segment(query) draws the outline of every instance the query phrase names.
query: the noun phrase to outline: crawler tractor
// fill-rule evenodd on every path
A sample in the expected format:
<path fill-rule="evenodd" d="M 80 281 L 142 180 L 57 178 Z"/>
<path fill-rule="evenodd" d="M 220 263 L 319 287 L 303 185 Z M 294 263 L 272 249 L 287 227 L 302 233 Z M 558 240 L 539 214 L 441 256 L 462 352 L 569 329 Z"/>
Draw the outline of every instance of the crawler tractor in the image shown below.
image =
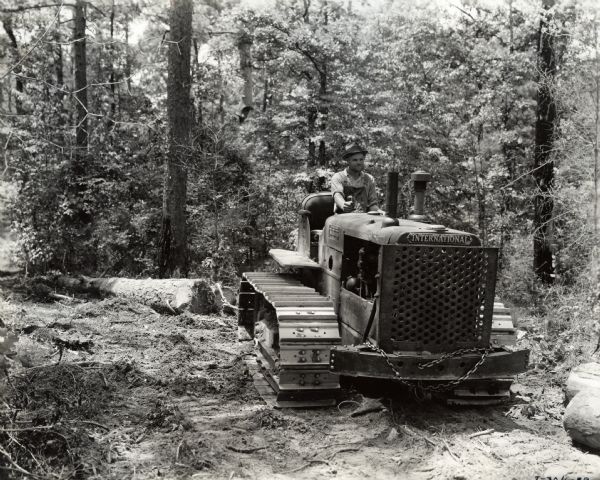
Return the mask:
<path fill-rule="evenodd" d="M 494 298 L 498 249 L 482 246 L 477 235 L 429 223 L 424 213 L 425 188 L 431 176 L 419 170 L 412 175 L 415 193 L 414 213 L 407 219 L 396 219 L 398 173 L 388 172 L 386 216 L 358 213 L 334 214 L 334 203 L 330 192 L 311 194 L 303 200 L 299 214 L 297 251 L 274 249 L 269 252 L 282 273 L 248 272 L 243 274 L 240 288 L 238 324 L 255 340 L 257 355 L 265 377 L 277 395 L 277 404 L 282 407 L 324 406 L 334 404 L 340 393 L 340 376 L 393 380 L 413 390 L 415 394 L 441 398 L 451 404 L 495 404 L 507 399 L 513 376 L 527 369 L 529 351 L 514 349 L 515 331 L 509 310 Z"/>

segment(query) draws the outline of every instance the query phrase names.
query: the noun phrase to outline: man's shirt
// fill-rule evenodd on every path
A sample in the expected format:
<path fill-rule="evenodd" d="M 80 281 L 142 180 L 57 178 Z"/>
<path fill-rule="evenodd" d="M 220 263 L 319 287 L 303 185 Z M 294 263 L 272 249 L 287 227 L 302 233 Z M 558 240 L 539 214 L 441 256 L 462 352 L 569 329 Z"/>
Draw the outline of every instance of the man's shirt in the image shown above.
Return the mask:
<path fill-rule="evenodd" d="M 355 208 L 354 212 L 368 212 L 370 207 L 374 205 L 377 206 L 378 202 L 374 178 L 369 174 L 363 171 L 358 178 L 354 179 L 348 173 L 348 168 L 334 174 L 330 181 L 332 194 L 334 197 L 337 192 L 341 193 L 346 201 L 351 197 L 355 204 Z"/>

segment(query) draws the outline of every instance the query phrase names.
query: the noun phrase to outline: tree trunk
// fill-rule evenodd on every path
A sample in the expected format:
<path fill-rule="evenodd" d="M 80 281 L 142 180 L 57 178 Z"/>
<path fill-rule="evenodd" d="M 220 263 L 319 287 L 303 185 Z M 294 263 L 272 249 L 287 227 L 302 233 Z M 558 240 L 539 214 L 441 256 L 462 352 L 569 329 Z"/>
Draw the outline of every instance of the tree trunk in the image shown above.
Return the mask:
<path fill-rule="evenodd" d="M 108 120 L 111 125 L 114 121 L 116 110 L 116 90 L 115 79 L 115 68 L 114 64 L 115 60 L 114 35 L 115 9 L 115 2 L 116 1 L 112 0 L 110 18 L 110 70 L 109 81 L 111 93 L 110 106 L 110 112 Z"/>
<path fill-rule="evenodd" d="M 12 22 L 12 17 L 8 16 L 2 20 L 4 29 L 8 37 L 9 37 L 13 60 L 15 63 L 19 61 L 18 44 L 14 32 Z M 23 79 L 19 76 L 22 68 L 19 66 L 14 69 L 15 79 L 15 87 L 17 92 L 18 92 L 15 98 L 15 110 L 18 115 L 23 113 L 21 96 L 24 91 L 24 86 Z"/>
<path fill-rule="evenodd" d="M 55 69 L 56 83 L 58 87 L 62 89 L 64 85 L 63 55 L 60 34 L 60 23 L 61 25 L 60 10 L 57 14 L 57 25 L 53 35 L 55 44 Z M 58 91 L 59 98 L 64 97 L 63 92 Z"/>
<path fill-rule="evenodd" d="M 85 177 L 89 172 L 87 151 L 88 147 L 88 113 L 87 76 L 86 71 L 87 67 L 86 46 L 86 2 L 82 0 L 77 0 L 74 9 L 73 49 L 74 77 L 74 94 L 76 106 L 75 147 L 74 153 L 71 157 L 70 170 L 70 177 L 68 181 L 69 196 L 73 212 L 73 216 L 69 219 L 70 225 L 74 230 L 79 238 L 74 244 L 81 244 L 89 233 L 86 227 L 91 221 L 91 213 L 85 209 L 83 199 L 86 188 Z"/>
<path fill-rule="evenodd" d="M 272 103 L 271 82 L 269 69 L 266 60 L 263 64 L 263 89 L 262 108 L 262 112 L 266 112 L 268 107 Z"/>
<path fill-rule="evenodd" d="M 481 145 L 483 140 L 484 131 L 483 124 L 480 124 L 477 133 L 477 150 L 476 154 L 473 158 L 477 200 L 478 200 L 478 222 L 479 234 L 482 240 L 483 245 L 487 247 L 487 233 L 486 210 L 485 178 L 484 165 L 484 159 Z"/>
<path fill-rule="evenodd" d="M 303 0 L 303 5 L 304 9 L 303 14 L 302 13 L 304 23 L 309 24 L 310 22 L 310 15 L 309 11 L 311 3 L 311 0 Z"/>
<path fill-rule="evenodd" d="M 125 16 L 125 65 L 124 74 L 126 79 L 127 85 L 127 90 L 130 95 L 131 93 L 131 60 L 129 48 L 129 17 L 127 13 Z"/>
<path fill-rule="evenodd" d="M 318 110 L 314 105 L 310 105 L 307 112 L 308 134 L 309 139 L 308 142 L 308 161 L 307 163 L 309 167 L 316 165 L 316 145 L 313 139 L 315 133 L 315 129 L 316 121 Z"/>
<path fill-rule="evenodd" d="M 326 60 L 322 60 L 320 69 L 318 69 L 319 77 L 319 104 L 320 122 L 321 138 L 319 144 L 318 161 L 320 166 L 325 166 L 327 163 L 326 144 L 324 138 L 327 127 L 327 122 L 329 110 L 326 97 L 328 92 L 328 70 Z M 328 25 L 328 12 L 327 3 L 326 0 L 323 4 L 323 11 L 324 25 Z"/>
<path fill-rule="evenodd" d="M 201 149 L 204 142 L 203 117 L 203 97 L 201 85 L 202 79 L 199 63 L 199 50 L 198 41 L 195 37 L 193 40 L 194 54 L 193 58 L 192 77 L 197 86 L 195 94 L 195 102 L 192 102 L 193 112 L 193 116 L 196 127 L 199 127 L 200 135 L 199 139 L 195 142 L 200 145 Z"/>
<path fill-rule="evenodd" d="M 593 170 L 593 178 L 594 190 L 593 194 L 594 208 L 594 234 L 598 235 L 598 213 L 598 193 L 599 184 L 598 179 L 598 171 L 599 167 L 598 162 L 599 153 L 598 148 L 598 144 L 600 129 L 600 62 L 598 44 L 598 26 L 596 22 L 594 22 L 594 35 L 595 65 L 595 71 L 594 80 L 595 84 L 594 109 L 594 127 L 593 150 L 593 159 L 594 163 Z"/>
<path fill-rule="evenodd" d="M 243 106 L 240 117 L 240 123 L 242 123 L 249 115 L 253 108 L 253 91 L 252 58 L 251 54 L 252 38 L 247 33 L 243 32 L 238 41 L 238 47 L 240 58 L 240 68 L 244 82 L 243 85 Z"/>
<path fill-rule="evenodd" d="M 538 278 L 545 284 L 553 283 L 554 271 L 551 244 L 551 225 L 553 213 L 553 199 L 554 165 L 551 159 L 555 125 L 557 120 L 556 107 L 552 92 L 552 85 L 556 75 L 557 68 L 554 48 L 555 38 L 548 28 L 548 18 L 543 16 L 540 22 L 538 46 L 538 52 L 539 72 L 537 98 L 537 118 L 535 126 L 535 148 L 533 177 L 536 185 L 536 192 L 534 198 L 534 216 L 533 220 L 534 234 L 533 244 L 534 256 L 534 270 Z M 554 4 L 554 0 L 544 0 L 543 4 L 546 15 L 548 11 Z"/>
<path fill-rule="evenodd" d="M 76 157 L 81 158 L 85 156 L 88 144 L 88 128 L 87 109 L 88 105 L 87 90 L 87 81 L 86 32 L 86 21 L 85 2 L 82 0 L 77 0 L 75 5 L 73 42 L 74 50 L 75 86 L 76 112 Z M 86 171 L 83 167 L 81 171 Z"/>
<path fill-rule="evenodd" d="M 219 99 L 217 112 L 219 117 L 220 123 L 223 126 L 225 122 L 225 114 L 224 105 L 225 101 L 224 84 L 222 66 L 222 61 L 221 54 L 218 54 L 217 59 L 219 77 L 218 82 Z"/>
<path fill-rule="evenodd" d="M 326 151 L 326 146 L 324 137 L 327 126 L 327 119 L 329 111 L 326 98 L 328 84 L 327 69 L 327 65 L 323 64 L 319 73 L 320 88 L 319 89 L 319 98 L 320 128 L 322 135 L 319 143 L 318 162 L 320 166 L 325 166 L 327 162 Z"/>
<path fill-rule="evenodd" d="M 192 112 L 190 94 L 191 75 L 190 64 L 193 4 L 191 0 L 171 0 L 170 19 L 170 38 L 168 58 L 167 107 L 169 123 L 169 150 L 166 168 L 163 199 L 163 212 L 159 258 L 159 273 L 161 277 L 186 276 L 188 271 L 186 219 L 187 171 L 186 163 L 191 142 Z"/>
<path fill-rule="evenodd" d="M 498 259 L 499 266 L 502 267 L 504 259 L 504 246 L 511 238 L 511 230 L 508 226 L 505 218 L 513 209 L 513 202 L 511 190 L 501 189 L 500 216 L 500 237 Z M 502 140 L 501 143 L 504 160 L 504 164 L 508 172 L 508 180 L 511 185 L 516 177 L 514 155 L 506 140 Z M 502 123 L 505 131 L 510 131 L 512 127 L 510 119 L 511 107 L 509 100 L 509 94 L 507 90 L 504 96 L 503 102 Z M 509 16 L 508 14 L 509 30 L 509 58 L 511 58 L 514 51 L 513 3 L 513 0 L 508 0 Z M 503 83 L 508 81 L 508 74 L 503 74 L 502 81 Z"/>

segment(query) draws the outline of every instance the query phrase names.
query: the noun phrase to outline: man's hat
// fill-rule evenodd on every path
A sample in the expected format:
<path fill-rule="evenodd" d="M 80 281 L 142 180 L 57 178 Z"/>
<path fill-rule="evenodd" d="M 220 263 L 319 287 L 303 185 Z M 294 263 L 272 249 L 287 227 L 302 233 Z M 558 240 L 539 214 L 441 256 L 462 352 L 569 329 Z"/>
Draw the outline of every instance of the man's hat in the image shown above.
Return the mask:
<path fill-rule="evenodd" d="M 365 156 L 368 152 L 368 151 L 355 142 L 346 147 L 342 156 L 343 159 L 347 158 L 347 157 L 357 153 L 361 153 Z"/>

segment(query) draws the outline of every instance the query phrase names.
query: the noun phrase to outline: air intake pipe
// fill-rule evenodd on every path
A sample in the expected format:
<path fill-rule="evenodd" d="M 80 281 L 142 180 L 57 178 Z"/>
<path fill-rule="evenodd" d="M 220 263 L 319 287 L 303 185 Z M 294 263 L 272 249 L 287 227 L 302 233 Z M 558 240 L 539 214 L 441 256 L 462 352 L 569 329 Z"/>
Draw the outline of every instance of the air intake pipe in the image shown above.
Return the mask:
<path fill-rule="evenodd" d="M 427 223 L 428 221 L 427 217 L 424 212 L 425 194 L 427 188 L 427 184 L 431 179 L 431 174 L 421 170 L 411 173 L 411 179 L 413 182 L 413 186 L 415 194 L 413 213 L 409 215 L 408 219 L 415 221 L 423 222 Z"/>

